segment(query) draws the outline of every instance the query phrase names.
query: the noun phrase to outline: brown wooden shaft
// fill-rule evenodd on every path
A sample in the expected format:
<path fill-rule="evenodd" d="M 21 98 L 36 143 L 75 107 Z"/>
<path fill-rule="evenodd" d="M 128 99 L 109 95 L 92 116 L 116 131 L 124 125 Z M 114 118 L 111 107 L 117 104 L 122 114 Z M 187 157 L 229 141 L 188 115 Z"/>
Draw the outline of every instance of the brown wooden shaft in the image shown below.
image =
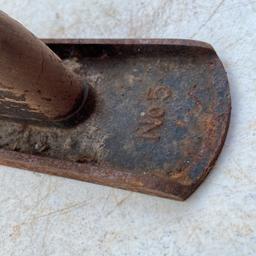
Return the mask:
<path fill-rule="evenodd" d="M 0 116 L 10 118 L 51 121 L 62 119 L 70 115 L 78 109 L 83 99 L 85 89 L 82 80 L 62 65 L 60 58 L 56 55 L 42 42 L 38 39 L 22 25 L 4 13 L 0 11 Z"/>

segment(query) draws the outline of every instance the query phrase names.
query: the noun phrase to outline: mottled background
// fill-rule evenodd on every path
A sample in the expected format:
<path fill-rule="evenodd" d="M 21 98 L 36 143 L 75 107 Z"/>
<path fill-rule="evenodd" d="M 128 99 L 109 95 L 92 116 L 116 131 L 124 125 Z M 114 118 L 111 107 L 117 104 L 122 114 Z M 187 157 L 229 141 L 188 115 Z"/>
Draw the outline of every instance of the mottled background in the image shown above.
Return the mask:
<path fill-rule="evenodd" d="M 39 37 L 67 38 L 140 38 L 144 37 L 173 38 L 191 38 L 209 42 L 215 47 L 227 70 L 231 89 L 233 108 L 230 130 L 224 149 L 213 171 L 200 188 L 185 202 L 178 202 L 91 184 L 4 167 L 0 168 L 0 256 L 89 255 L 205 255 L 209 256 L 222 255 L 256 255 L 256 116 L 256 64 L 256 1 L 252 0 L 175 0 L 128 0 L 72 0 L 0 0 L 0 8 L 21 22 Z"/>

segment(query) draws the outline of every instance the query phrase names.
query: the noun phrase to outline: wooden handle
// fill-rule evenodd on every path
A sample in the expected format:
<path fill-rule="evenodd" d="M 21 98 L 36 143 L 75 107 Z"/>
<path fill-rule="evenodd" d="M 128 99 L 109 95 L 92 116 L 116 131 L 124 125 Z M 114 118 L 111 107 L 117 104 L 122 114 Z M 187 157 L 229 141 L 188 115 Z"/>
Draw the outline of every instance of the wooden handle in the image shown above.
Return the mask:
<path fill-rule="evenodd" d="M 84 103 L 87 88 L 82 80 L 62 65 L 60 58 L 53 53 L 43 42 L 38 39 L 22 25 L 4 13 L 0 11 L 0 116 L 22 120 L 26 120 L 53 121 L 67 118 L 80 107 L 83 101 Z"/>

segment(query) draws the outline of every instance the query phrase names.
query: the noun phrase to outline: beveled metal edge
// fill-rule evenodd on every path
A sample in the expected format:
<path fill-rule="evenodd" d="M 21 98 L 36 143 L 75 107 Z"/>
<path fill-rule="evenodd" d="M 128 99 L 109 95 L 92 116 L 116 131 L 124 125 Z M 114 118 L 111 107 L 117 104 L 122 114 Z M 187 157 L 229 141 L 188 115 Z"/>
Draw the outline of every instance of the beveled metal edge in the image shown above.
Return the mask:
<path fill-rule="evenodd" d="M 100 45 L 104 44 L 111 45 L 109 44 L 120 45 L 171 45 L 196 47 L 205 48 L 212 50 L 214 50 L 212 46 L 209 44 L 201 41 L 186 39 L 152 39 L 131 39 L 98 39 L 59 39 L 61 38 L 51 39 L 43 38 L 41 39 L 44 43 L 49 44 L 96 44 Z"/>

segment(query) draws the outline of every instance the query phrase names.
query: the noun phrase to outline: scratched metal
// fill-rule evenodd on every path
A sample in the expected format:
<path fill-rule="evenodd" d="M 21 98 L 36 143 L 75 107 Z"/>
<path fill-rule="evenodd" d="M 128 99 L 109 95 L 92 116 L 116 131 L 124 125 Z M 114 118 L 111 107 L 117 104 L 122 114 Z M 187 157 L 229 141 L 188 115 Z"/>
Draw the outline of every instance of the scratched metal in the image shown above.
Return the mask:
<path fill-rule="evenodd" d="M 83 77 L 90 85 L 90 108 L 85 121 L 73 128 L 67 129 L 40 126 L 3 121 L 0 124 L 1 163 L 34 170 L 123 188 L 175 199 L 186 199 L 204 179 L 212 167 L 223 145 L 229 123 L 230 109 L 230 94 L 225 70 L 213 49 L 208 45 L 200 42 L 180 40 L 76 40 L 48 41 L 49 45 L 62 58 L 65 65 Z"/>

